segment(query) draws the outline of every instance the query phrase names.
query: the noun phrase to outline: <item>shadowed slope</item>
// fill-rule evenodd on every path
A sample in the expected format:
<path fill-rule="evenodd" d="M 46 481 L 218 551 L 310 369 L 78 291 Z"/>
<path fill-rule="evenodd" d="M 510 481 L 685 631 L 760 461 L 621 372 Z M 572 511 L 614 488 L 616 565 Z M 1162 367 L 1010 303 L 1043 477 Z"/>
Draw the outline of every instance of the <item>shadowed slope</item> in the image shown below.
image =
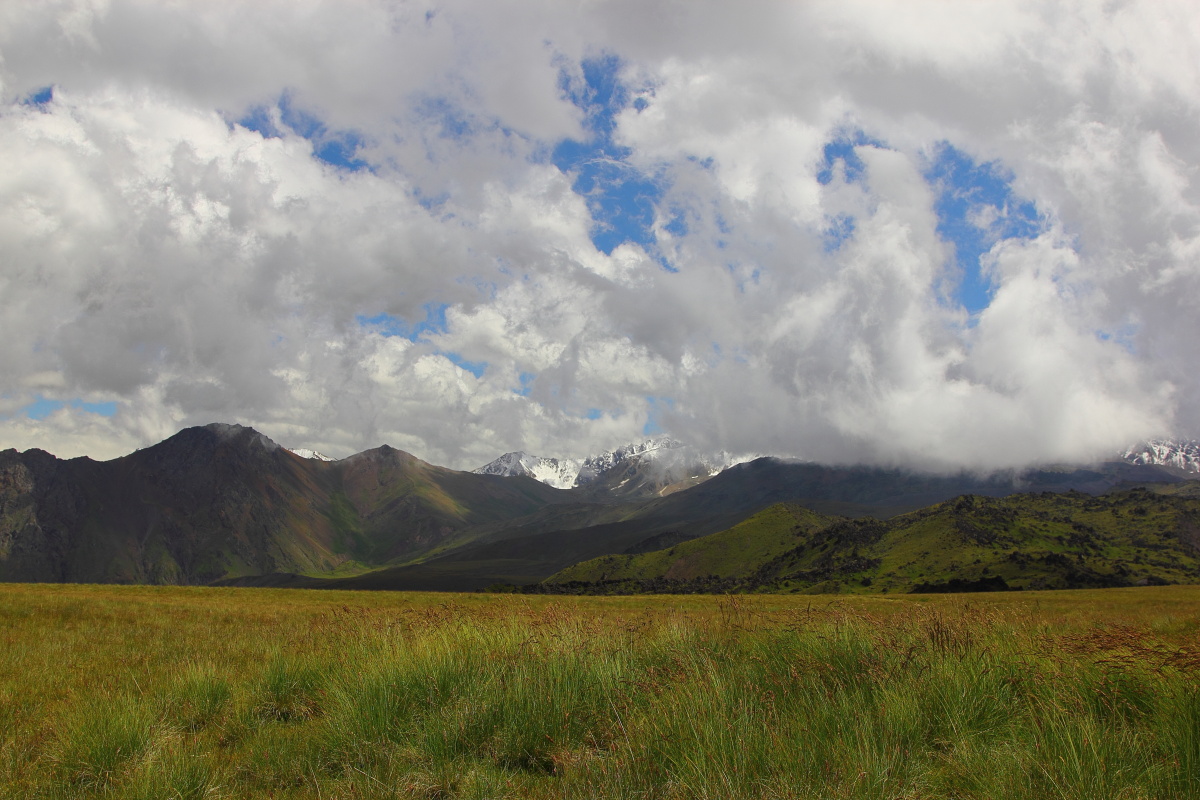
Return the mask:
<path fill-rule="evenodd" d="M 8 547 L 0 552 L 0 576 L 7 580 L 179 583 L 205 582 L 226 575 L 273 571 L 283 566 L 305 570 L 331 569 L 344 560 L 334 552 L 334 529 L 319 510 L 329 486 L 312 464 L 291 454 L 253 430 L 237 426 L 213 425 L 188 429 L 159 444 L 106 463 L 83 458 L 61 461 L 42 451 L 0 453 L 0 472 L 7 477 L 6 505 L 25 509 L 25 518 L 2 520 Z"/>
<path fill-rule="evenodd" d="M 442 469 L 386 446 L 335 463 L 299 458 L 249 427 L 214 424 L 185 430 L 159 444 L 106 463 L 83 458 L 63 461 L 39 450 L 0 452 L 0 580 L 32 581 L 202 583 L 230 577 L 279 573 L 318 573 L 383 565 L 393 558 L 418 556 L 465 527 L 529 513 L 560 499 L 561 493 L 531 480 L 505 480 Z"/>

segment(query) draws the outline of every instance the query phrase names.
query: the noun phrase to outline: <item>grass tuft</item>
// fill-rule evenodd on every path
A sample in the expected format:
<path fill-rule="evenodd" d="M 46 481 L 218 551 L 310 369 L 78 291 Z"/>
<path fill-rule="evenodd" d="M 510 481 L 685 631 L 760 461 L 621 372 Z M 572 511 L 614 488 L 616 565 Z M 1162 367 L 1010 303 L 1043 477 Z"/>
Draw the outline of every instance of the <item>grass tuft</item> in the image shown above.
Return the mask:
<path fill-rule="evenodd" d="M 196 733 L 214 721 L 228 704 L 232 694 L 229 680 L 218 674 L 212 664 L 189 664 L 168 698 L 169 717 L 188 733 Z"/>
<path fill-rule="evenodd" d="M 275 655 L 270 661 L 262 677 L 258 691 L 257 713 L 262 719 L 281 722 L 304 721 L 320 714 L 325 680 L 323 671 L 319 665 L 297 657 Z"/>
<path fill-rule="evenodd" d="M 54 759 L 60 775 L 68 784 L 86 787 L 101 787 L 115 780 L 134 762 L 144 754 L 152 739 L 154 718 L 142 704 L 133 698 L 95 698 L 77 708 L 66 720 Z"/>

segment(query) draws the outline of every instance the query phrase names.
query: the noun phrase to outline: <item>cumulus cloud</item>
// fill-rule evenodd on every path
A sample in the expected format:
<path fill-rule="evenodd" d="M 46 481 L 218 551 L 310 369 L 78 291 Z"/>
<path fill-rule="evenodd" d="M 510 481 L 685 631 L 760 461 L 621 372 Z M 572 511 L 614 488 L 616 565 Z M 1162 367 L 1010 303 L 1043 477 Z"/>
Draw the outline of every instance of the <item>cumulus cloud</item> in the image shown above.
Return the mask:
<path fill-rule="evenodd" d="M 1197 193 L 1200 19 L 1187 2 L 730 4 L 434 2 L 147 3 L 136 0 L 13 3 L 0 12 L 0 149 L 8 166 L 0 177 L 0 444 L 109 458 L 160 439 L 182 426 L 220 420 L 254 425 L 282 443 L 342 455 L 386 442 L 438 463 L 470 469 L 509 449 L 576 457 L 662 429 L 701 448 L 940 469 L 1002 467 L 1097 457 L 1150 434 L 1200 435 L 1200 379 L 1192 344 L 1200 333 L 1200 197 Z M 946 187 L 934 168 L 947 149 L 1006 183 L 1002 201 L 971 185 Z M 944 194 L 953 189 L 985 244 L 978 260 L 947 224 Z"/>

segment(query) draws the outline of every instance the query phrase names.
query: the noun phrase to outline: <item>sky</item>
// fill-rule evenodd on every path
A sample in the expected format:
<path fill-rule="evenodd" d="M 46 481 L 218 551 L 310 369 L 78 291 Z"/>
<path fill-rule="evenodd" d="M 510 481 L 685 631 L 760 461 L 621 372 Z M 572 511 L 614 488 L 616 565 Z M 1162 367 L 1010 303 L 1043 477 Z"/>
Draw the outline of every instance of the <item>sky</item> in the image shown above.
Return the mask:
<path fill-rule="evenodd" d="M 199 423 L 250 424 L 285 446 L 314 448 L 337 458 L 386 443 L 436 464 L 473 469 L 510 450 L 573 458 L 663 433 L 703 450 L 940 470 L 987 470 L 1100 458 L 1150 436 L 1200 437 L 1200 11 L 1188 0 L 1077 2 L 679 2 L 192 0 L 11 0 L 0 9 L 0 449 L 40 447 L 62 457 L 115 458 Z"/>

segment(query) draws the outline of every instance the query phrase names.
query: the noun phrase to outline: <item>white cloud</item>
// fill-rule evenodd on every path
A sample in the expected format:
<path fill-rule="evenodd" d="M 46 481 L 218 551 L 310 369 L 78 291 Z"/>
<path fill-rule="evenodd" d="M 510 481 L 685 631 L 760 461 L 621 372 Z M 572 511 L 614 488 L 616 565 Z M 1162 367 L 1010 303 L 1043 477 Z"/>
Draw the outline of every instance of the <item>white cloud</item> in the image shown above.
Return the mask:
<path fill-rule="evenodd" d="M 1200 379 L 1192 344 L 1200 334 L 1200 143 L 1193 134 L 1200 105 L 1199 20 L 1187 2 L 726 4 L 435 2 L 148 3 L 144 1 L 13 3 L 0 10 L 0 148 L 7 166 L 0 178 L 0 444 L 108 457 L 157 440 L 182 425 L 218 420 L 253 424 L 285 443 L 342 455 L 386 441 L 436 462 L 471 468 L 510 448 L 573 456 L 638 438 L 656 397 L 658 421 L 701 446 L 835 459 L 972 468 L 1089 457 L 1150 433 L 1200 434 Z M 583 114 L 563 93 L 583 86 L 582 59 L 604 54 L 621 58 L 621 80 L 641 102 L 616 116 L 613 142 L 628 149 L 627 164 L 661 181 L 655 223 L 660 253 L 627 242 L 606 256 L 591 243 L 589 206 L 552 162 L 563 138 L 584 139 Z M 942 292 L 954 276 L 923 167 L 942 140 L 979 161 L 998 160 L 1046 220 L 1040 239 L 998 243 L 986 260 L 995 295 L 975 320 Z M 299 134 L 270 139 L 235 123 L 254 107 L 272 107 L 283 98 L 336 133 L 354 131 L 373 170 L 350 173 L 321 162 Z M 856 147 L 864 173 L 818 181 L 826 142 L 857 130 L 879 144 Z M 412 342 L 360 324 L 383 313 L 415 325 L 443 306 L 447 325 Z M 38 398 L 118 403 L 111 419 L 69 405 L 37 421 L 18 411 Z M 833 248 L 824 234 L 833 219 L 852 220 L 853 233 Z M 55 98 L 44 106 L 20 105 L 21 98 L 52 84 Z M 449 354 L 488 365 L 480 377 L 454 364 Z"/>

